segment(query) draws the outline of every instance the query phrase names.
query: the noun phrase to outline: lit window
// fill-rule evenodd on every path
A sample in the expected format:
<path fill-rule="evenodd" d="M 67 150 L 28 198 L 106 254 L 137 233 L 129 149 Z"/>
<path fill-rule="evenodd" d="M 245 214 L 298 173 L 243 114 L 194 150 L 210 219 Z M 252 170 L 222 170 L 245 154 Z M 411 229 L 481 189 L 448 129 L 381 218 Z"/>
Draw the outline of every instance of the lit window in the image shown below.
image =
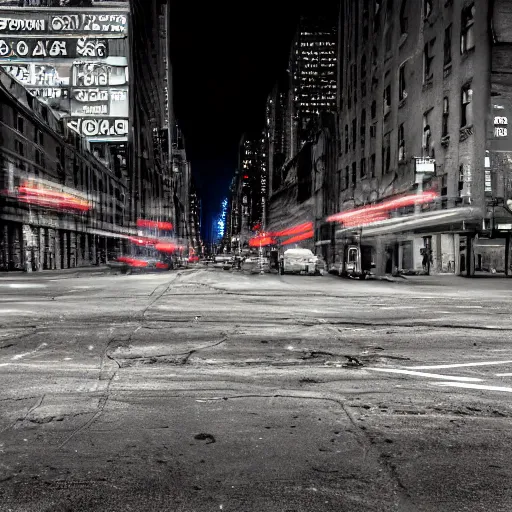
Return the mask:
<path fill-rule="evenodd" d="M 463 54 L 474 48 L 474 24 L 475 8 L 474 3 L 462 8 L 461 17 L 461 54 Z"/>

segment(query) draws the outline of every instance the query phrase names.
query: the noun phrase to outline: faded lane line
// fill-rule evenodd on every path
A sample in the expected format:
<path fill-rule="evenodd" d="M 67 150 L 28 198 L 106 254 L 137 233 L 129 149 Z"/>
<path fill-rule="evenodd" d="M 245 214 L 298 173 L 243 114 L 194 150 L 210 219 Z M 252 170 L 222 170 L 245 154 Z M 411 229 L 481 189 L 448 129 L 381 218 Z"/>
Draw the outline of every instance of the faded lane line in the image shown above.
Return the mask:
<path fill-rule="evenodd" d="M 14 289 L 18 289 L 39 288 L 45 288 L 48 286 L 44 284 L 28 283 L 14 283 L 6 284 L 0 283 L 1 288 L 2 287 L 8 287 Z"/>
<path fill-rule="evenodd" d="M 512 373 L 498 373 L 496 374 L 495 375 L 495 376 L 502 377 L 507 377 L 512 376 Z"/>
<path fill-rule="evenodd" d="M 437 381 L 434 385 L 445 387 L 450 387 L 448 386 L 457 387 L 471 389 L 475 389 L 495 391 L 500 391 L 512 393 L 512 387 L 505 387 L 485 385 L 457 382 L 444 382 L 438 383 Z"/>
<path fill-rule="evenodd" d="M 14 355 L 11 359 L 12 360 L 18 360 L 30 355 L 31 355 L 37 352 L 41 349 L 47 346 L 47 343 L 42 343 L 35 349 L 31 351 L 24 353 Z"/>
<path fill-rule="evenodd" d="M 456 308 L 463 309 L 481 309 L 484 307 L 480 305 L 468 305 L 466 306 L 455 306 Z"/>
<path fill-rule="evenodd" d="M 406 368 L 415 370 L 432 369 L 452 368 L 465 367 L 478 366 L 495 365 L 508 364 L 512 364 L 512 360 L 506 360 L 504 361 L 489 361 L 483 362 L 461 363 L 450 364 L 434 365 L 426 365 L 420 366 L 404 367 Z"/>
<path fill-rule="evenodd" d="M 387 373 L 392 373 L 408 375 L 439 379 L 448 380 L 464 381 L 473 382 L 481 382 L 483 379 L 468 377 L 450 376 L 428 373 L 413 371 L 405 369 L 396 369 L 374 368 L 365 368 L 368 370 Z"/>

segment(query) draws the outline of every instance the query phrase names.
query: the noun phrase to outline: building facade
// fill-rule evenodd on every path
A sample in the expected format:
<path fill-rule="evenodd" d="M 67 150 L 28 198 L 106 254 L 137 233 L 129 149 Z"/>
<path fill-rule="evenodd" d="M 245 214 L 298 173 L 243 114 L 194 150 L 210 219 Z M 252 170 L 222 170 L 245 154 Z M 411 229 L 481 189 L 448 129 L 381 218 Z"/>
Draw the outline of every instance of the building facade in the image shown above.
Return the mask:
<path fill-rule="evenodd" d="M 339 208 L 343 211 L 409 192 L 438 191 L 439 199 L 423 208 L 415 218 L 407 217 L 410 211 L 398 212 L 405 216 L 385 226 L 365 226 L 359 234 L 374 246 L 377 269 L 381 273 L 390 269 L 421 270 L 424 251 L 431 251 L 431 270 L 471 275 L 475 269 L 474 253 L 480 238 L 510 238 L 511 216 L 505 205 L 511 194 L 498 176 L 500 166 L 510 167 L 504 160 L 506 153 L 495 153 L 496 137 L 508 141 L 506 108 L 510 90 L 505 69 L 511 51 L 505 43 L 510 40 L 510 32 L 504 19 L 510 19 L 505 2 L 424 0 L 418 10 L 418 3 L 413 1 L 353 0 L 341 3 L 340 30 L 343 42 L 340 46 L 339 136 L 340 142 L 338 165 Z M 418 166 L 419 158 L 428 163 L 428 168 Z"/>
<path fill-rule="evenodd" d="M 89 142 L 73 130 L 46 105 L 26 91 L 24 87 L 4 71 L 0 70 L 0 191 L 0 271 L 20 270 L 31 271 L 70 268 L 85 265 L 104 263 L 121 253 L 126 239 L 135 232 L 130 227 L 128 192 L 126 180 L 107 167 L 89 151 Z"/>

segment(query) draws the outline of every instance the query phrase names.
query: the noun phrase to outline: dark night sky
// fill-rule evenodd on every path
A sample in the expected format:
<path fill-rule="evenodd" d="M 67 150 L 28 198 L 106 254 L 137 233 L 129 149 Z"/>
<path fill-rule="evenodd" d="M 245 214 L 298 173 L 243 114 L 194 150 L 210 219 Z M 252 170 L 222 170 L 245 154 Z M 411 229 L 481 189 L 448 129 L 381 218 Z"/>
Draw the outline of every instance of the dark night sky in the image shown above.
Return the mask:
<path fill-rule="evenodd" d="M 200 190 L 207 217 L 218 214 L 222 198 L 226 196 L 229 184 L 237 165 L 237 152 L 240 139 L 244 132 L 263 128 L 266 98 L 272 87 L 280 70 L 285 69 L 290 46 L 298 18 L 297 6 L 300 2 L 259 0 L 254 2 L 225 2 L 219 8 L 220 2 L 171 2 L 171 59 L 173 68 L 175 112 L 186 139 L 187 156 L 191 160 L 193 173 Z"/>

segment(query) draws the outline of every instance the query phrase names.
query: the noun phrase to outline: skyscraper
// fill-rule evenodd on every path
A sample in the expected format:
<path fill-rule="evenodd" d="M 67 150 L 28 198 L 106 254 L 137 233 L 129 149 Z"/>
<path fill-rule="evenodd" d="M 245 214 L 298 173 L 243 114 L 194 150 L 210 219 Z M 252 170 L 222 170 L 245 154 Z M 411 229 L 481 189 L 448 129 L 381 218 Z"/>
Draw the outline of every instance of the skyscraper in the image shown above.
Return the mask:
<path fill-rule="evenodd" d="M 337 32 L 337 7 L 334 2 L 330 2 L 325 6 L 315 6 L 315 10 L 310 10 L 301 16 L 296 36 L 294 40 L 290 62 L 291 81 L 293 90 L 293 103 L 298 134 L 299 149 L 308 137 L 307 133 L 311 123 L 323 111 L 335 111 L 337 99 L 337 45 L 338 41 Z"/>

